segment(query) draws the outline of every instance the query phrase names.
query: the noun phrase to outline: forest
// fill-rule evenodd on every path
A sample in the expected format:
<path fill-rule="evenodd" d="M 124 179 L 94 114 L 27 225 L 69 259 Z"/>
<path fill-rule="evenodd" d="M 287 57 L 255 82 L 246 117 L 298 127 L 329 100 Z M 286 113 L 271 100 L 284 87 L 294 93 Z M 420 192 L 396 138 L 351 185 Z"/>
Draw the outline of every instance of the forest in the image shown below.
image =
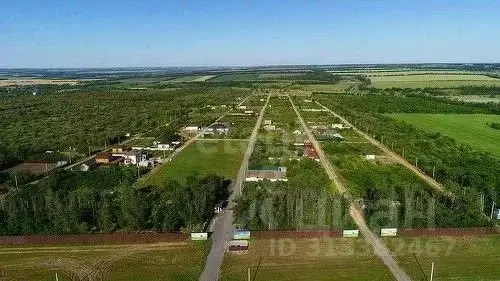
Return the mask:
<path fill-rule="evenodd" d="M 32 155 L 49 150 L 60 151 L 71 151 L 76 154 L 85 155 L 96 150 L 102 149 L 107 145 L 124 141 L 126 133 L 137 134 L 151 132 L 155 137 L 155 129 L 169 123 L 178 128 L 191 120 L 207 125 L 216 117 L 200 112 L 205 105 L 226 103 L 231 105 L 236 103 L 238 97 L 244 98 L 251 92 L 247 89 L 224 87 L 189 86 L 165 91 L 152 89 L 144 91 L 115 88 L 112 84 L 94 83 L 77 89 L 73 86 L 43 87 L 35 97 L 24 87 L 9 90 L 9 94 L 0 95 L 0 128 L 0 170 L 27 159 Z"/>
<path fill-rule="evenodd" d="M 126 231 L 177 231 L 182 229 L 201 231 L 214 214 L 213 207 L 218 201 L 227 199 L 229 181 L 214 175 L 200 176 L 192 173 L 183 184 L 173 181 L 165 181 L 164 186 L 138 188 L 134 186 L 138 174 L 135 167 L 114 166 L 83 172 L 74 172 L 60 171 L 34 184 L 23 185 L 0 197 L 0 235 L 41 234 L 57 234 Z"/>

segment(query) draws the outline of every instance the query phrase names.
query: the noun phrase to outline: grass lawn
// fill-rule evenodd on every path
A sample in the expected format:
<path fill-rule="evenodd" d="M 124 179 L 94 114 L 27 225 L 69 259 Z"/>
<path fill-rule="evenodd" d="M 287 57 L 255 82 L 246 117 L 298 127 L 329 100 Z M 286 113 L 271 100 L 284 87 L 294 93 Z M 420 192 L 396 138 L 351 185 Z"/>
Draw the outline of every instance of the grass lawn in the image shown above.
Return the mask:
<path fill-rule="evenodd" d="M 197 280 L 203 269 L 209 244 L 185 242 L 187 243 L 167 243 L 132 245 L 68 246 L 23 247 L 19 248 L 1 248 L 0 253 L 0 275 L 3 280 L 45 280 L 50 281 L 55 280 L 56 271 L 60 281 L 79 280 L 115 280 L 119 281 L 146 280 L 169 280 L 174 281 Z"/>
<path fill-rule="evenodd" d="M 473 281 L 500 280 L 500 267 L 497 265 L 500 260 L 500 235 L 492 235 L 483 237 L 439 237 L 389 238 L 386 239 L 386 244 L 396 256 L 399 263 L 408 274 L 415 280 L 424 280 L 423 274 L 418 265 L 413 253 L 416 255 L 418 262 L 422 267 L 428 279 L 430 277 L 431 263 L 435 262 L 434 280 L 468 280 Z"/>
<path fill-rule="evenodd" d="M 456 139 L 458 141 L 470 145 L 474 148 L 489 152 L 500 157 L 500 130 L 489 127 L 487 123 L 496 122 L 500 122 L 500 115 L 470 114 L 416 114 L 404 113 L 402 114 L 391 114 L 390 116 L 414 125 L 416 127 L 429 132 L 438 132 Z"/>
<path fill-rule="evenodd" d="M 250 266 L 253 279 L 260 258 L 263 258 L 255 280 L 271 280 L 275 281 L 284 280 L 305 280 L 309 281 L 334 280 L 393 280 L 391 273 L 372 252 L 371 248 L 364 243 L 363 239 L 323 238 L 325 239 L 292 239 L 270 240 L 252 240 L 247 254 L 238 255 L 234 254 L 226 254 L 223 262 L 220 281 L 236 281 L 247 280 L 247 271 Z"/>
<path fill-rule="evenodd" d="M 483 75 L 437 74 L 425 74 L 423 75 L 412 75 L 390 76 L 370 77 L 373 87 L 378 88 L 390 88 L 394 87 L 401 88 L 423 88 L 427 87 L 434 88 L 450 88 L 462 86 L 500 86 L 500 79 L 490 77 Z"/>
<path fill-rule="evenodd" d="M 153 175 L 152 173 L 144 184 L 147 185 L 162 185 L 166 179 L 170 179 L 182 181 L 188 176 L 195 172 L 203 175 L 213 173 L 231 179 L 235 178 L 242 161 L 245 150 L 247 145 L 247 141 L 217 140 L 199 140 L 194 143 L 182 151 L 170 162 L 163 164 Z"/>

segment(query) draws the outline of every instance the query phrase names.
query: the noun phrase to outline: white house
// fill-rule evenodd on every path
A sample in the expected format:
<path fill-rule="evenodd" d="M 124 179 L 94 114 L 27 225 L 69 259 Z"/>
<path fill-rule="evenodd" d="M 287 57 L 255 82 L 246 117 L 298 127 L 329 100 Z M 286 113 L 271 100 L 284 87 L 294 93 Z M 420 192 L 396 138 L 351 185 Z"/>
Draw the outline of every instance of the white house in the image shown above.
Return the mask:
<path fill-rule="evenodd" d="M 302 135 L 302 132 L 299 130 L 294 130 L 292 133 L 295 135 Z"/>
<path fill-rule="evenodd" d="M 244 113 L 247 114 L 253 114 L 254 113 L 253 110 L 245 110 Z"/>
<path fill-rule="evenodd" d="M 332 124 L 331 127 L 334 129 L 341 129 L 345 128 L 343 126 L 343 124 L 339 123 L 334 123 L 336 124 Z"/>
<path fill-rule="evenodd" d="M 123 154 L 124 162 L 125 165 L 137 165 L 142 161 L 146 161 L 148 157 L 140 151 L 136 150 L 132 150 L 127 152 L 126 152 Z"/>
<path fill-rule="evenodd" d="M 271 125 L 272 124 L 272 120 L 264 120 L 264 125 Z"/>
<path fill-rule="evenodd" d="M 239 108 L 237 109 L 245 109 L 248 107 L 241 105 L 237 107 Z"/>
<path fill-rule="evenodd" d="M 281 181 L 287 181 L 286 174 L 286 167 L 277 167 L 272 169 L 254 170 L 249 170 L 247 171 L 245 180 L 248 182 L 255 182 L 259 181 L 268 180 L 272 182 Z"/>
<path fill-rule="evenodd" d="M 189 132 L 197 132 L 202 128 L 198 126 L 188 126 L 186 127 L 182 130 Z"/>
<path fill-rule="evenodd" d="M 276 126 L 274 125 L 267 125 L 263 126 L 264 129 L 268 131 L 272 131 L 276 130 Z"/>
<path fill-rule="evenodd" d="M 365 155 L 365 158 L 368 160 L 375 160 L 376 158 L 376 156 L 372 154 L 369 154 Z"/>

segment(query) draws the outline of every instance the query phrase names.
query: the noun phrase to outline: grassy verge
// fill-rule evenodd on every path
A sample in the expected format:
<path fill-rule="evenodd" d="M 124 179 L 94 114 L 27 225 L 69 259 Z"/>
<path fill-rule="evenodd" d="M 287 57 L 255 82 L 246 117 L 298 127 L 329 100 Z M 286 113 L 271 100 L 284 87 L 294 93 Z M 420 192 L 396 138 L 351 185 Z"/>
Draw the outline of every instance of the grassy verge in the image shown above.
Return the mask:
<path fill-rule="evenodd" d="M 497 264 L 500 259 L 500 235 L 493 235 L 484 237 L 423 237 L 386 239 L 386 244 L 396 256 L 399 263 L 408 274 L 415 280 L 424 280 L 424 273 L 428 278 L 430 277 L 431 263 L 435 262 L 434 280 L 498 280 L 500 273 L 500 269 Z M 419 263 L 424 271 L 420 270 Z"/>
<path fill-rule="evenodd" d="M 335 238 L 325 238 L 323 239 L 295 239 L 257 240 L 251 241 L 248 253 L 243 255 L 227 254 L 224 258 L 220 280 L 226 281 L 247 280 L 247 273 L 249 266 L 253 278 L 257 274 L 255 280 L 362 280 L 392 280 L 392 276 L 382 263 L 374 255 L 369 247 L 365 245 L 362 239 L 355 239 L 351 240 Z M 262 257 L 262 262 L 257 272 L 257 265 Z"/>

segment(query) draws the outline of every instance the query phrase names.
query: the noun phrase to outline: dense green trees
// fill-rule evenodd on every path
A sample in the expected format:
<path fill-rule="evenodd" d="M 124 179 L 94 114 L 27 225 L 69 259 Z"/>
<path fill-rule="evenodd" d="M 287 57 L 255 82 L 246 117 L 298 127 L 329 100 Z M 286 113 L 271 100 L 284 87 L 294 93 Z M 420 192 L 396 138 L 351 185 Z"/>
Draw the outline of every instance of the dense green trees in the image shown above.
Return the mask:
<path fill-rule="evenodd" d="M 87 172 L 59 172 L 52 175 L 36 184 L 23 185 L 17 189 L 13 188 L 0 199 L 0 234 L 5 235 L 28 234 L 38 233 L 42 234 L 57 233 L 83 233 L 92 231 L 109 232 L 120 230 L 129 231 L 149 230 L 160 231 L 176 231 L 182 228 L 200 230 L 213 214 L 213 208 L 217 201 L 226 199 L 228 195 L 228 181 L 213 175 L 203 176 L 191 175 L 183 185 L 176 182 L 166 182 L 162 188 L 147 187 L 138 189 L 132 186 L 137 176 L 135 167 L 107 167 Z"/>
<path fill-rule="evenodd" d="M 49 150 L 68 151 L 70 147 L 81 154 L 100 149 L 107 145 L 123 141 L 125 133 L 141 133 L 150 132 L 156 137 L 154 129 L 170 122 L 174 128 L 184 125 L 192 119 L 205 124 L 215 119 L 214 115 L 198 112 L 208 104 L 225 104 L 229 106 L 237 102 L 238 97 L 242 98 L 251 93 L 248 89 L 202 85 L 198 86 L 191 85 L 167 90 L 157 90 L 153 89 L 139 90 L 121 88 L 111 83 L 101 83 L 78 86 L 68 86 L 46 87 L 36 96 L 24 92 L 24 88 L 13 89 L 10 94 L 0 96 L 0 128 L 0 169 L 10 166 L 21 160 L 25 160 L 28 156 Z"/>
<path fill-rule="evenodd" d="M 443 220 L 440 224 L 444 226 L 472 226 L 485 223 L 483 215 L 477 214 L 476 210 L 483 211 L 489 214 L 489 209 L 493 201 L 499 202 L 500 198 L 500 161 L 492 155 L 476 151 L 468 146 L 459 144 L 452 139 L 441 135 L 423 132 L 410 125 L 395 120 L 380 113 L 407 112 L 458 113 L 491 113 L 487 105 L 483 106 L 476 104 L 471 105 L 423 97 L 405 97 L 382 95 L 367 95 L 359 96 L 337 95 L 315 95 L 318 100 L 346 117 L 358 127 L 380 140 L 391 147 L 397 152 L 403 155 L 408 161 L 413 162 L 418 158 L 418 167 L 430 176 L 434 175 L 437 180 L 444 184 L 446 188 L 455 194 L 455 199 L 446 199 L 434 194 L 428 195 L 437 197 Z M 355 178 L 361 177 L 367 171 L 362 171 Z M 402 180 L 397 178 L 391 182 L 399 182 Z M 398 174 L 390 172 L 391 177 Z"/>

